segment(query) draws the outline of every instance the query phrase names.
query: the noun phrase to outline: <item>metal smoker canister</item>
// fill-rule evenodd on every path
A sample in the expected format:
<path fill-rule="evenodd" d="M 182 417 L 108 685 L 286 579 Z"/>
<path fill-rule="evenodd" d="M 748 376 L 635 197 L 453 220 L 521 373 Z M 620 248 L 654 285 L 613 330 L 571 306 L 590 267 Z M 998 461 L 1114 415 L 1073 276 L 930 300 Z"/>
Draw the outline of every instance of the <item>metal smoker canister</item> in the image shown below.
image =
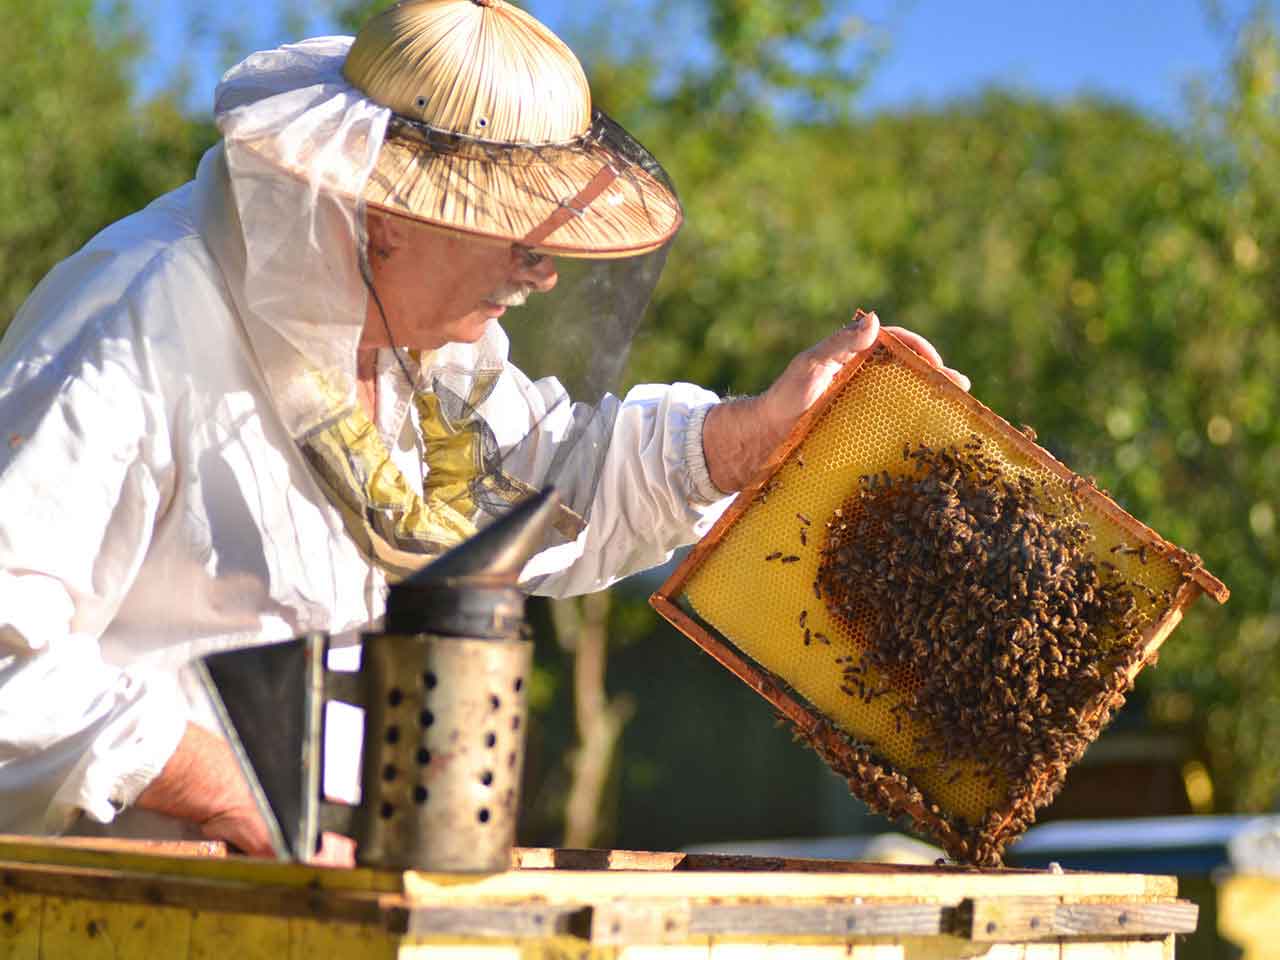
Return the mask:
<path fill-rule="evenodd" d="M 532 643 L 517 636 L 478 638 L 423 634 L 366 635 L 362 669 L 365 716 L 361 802 L 352 825 L 361 864 L 444 872 L 499 871 L 508 869 L 515 839 L 527 709 L 526 687 L 532 662 Z"/>
<path fill-rule="evenodd" d="M 384 632 L 363 633 L 362 668 L 356 673 L 327 670 L 328 635 L 316 633 L 282 643 L 210 655 L 195 665 L 248 781 L 279 858 L 309 860 L 324 829 L 349 834 L 357 840 L 357 862 L 368 866 L 446 872 L 495 872 L 509 869 L 518 814 L 532 645 L 524 636 L 524 594 L 516 584 L 524 564 L 542 544 L 559 508 L 557 494 L 551 488 L 522 502 L 511 513 L 390 589 Z M 320 788 L 326 705 L 334 700 L 363 708 L 361 801 L 354 806 L 323 799 Z"/>
<path fill-rule="evenodd" d="M 557 499 L 548 491 L 390 590 L 384 634 L 365 634 L 359 685 L 365 714 L 361 802 L 351 824 L 360 864 L 446 872 L 491 872 L 509 869 L 515 839 L 527 717 L 527 685 L 532 663 L 532 644 L 525 638 L 524 595 L 516 583 L 521 568 L 540 543 Z"/>

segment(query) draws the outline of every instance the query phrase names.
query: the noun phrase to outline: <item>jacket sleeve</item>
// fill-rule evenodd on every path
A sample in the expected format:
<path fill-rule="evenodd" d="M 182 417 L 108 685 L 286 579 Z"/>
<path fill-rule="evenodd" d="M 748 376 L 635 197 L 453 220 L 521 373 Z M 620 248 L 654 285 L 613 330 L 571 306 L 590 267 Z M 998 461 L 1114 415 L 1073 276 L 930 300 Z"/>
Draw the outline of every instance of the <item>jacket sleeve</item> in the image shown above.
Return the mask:
<path fill-rule="evenodd" d="M 618 578 L 665 563 L 677 547 L 693 542 L 707 531 L 731 501 L 710 482 L 702 447 L 702 424 L 708 411 L 718 401 L 716 395 L 691 383 L 635 386 L 620 404 L 591 509 L 589 524 L 577 542 L 547 551 L 532 562 L 525 575 L 549 574 L 537 586 L 537 593 L 563 597 L 603 589 Z"/>
<path fill-rule="evenodd" d="M 130 296 L 103 296 L 103 285 L 87 283 L 98 271 L 92 255 L 83 253 L 47 278 L 20 314 L 0 353 L 0 558 L 0 832 L 45 832 L 65 829 L 81 810 L 96 821 L 109 822 L 117 811 L 132 803 L 172 755 L 185 726 L 186 704 L 173 681 L 119 669 L 105 660 L 98 642 L 136 576 L 174 482 L 164 401 L 156 382 L 153 345 L 142 329 L 138 305 Z M 34 322 L 31 311 L 47 314 Z"/>

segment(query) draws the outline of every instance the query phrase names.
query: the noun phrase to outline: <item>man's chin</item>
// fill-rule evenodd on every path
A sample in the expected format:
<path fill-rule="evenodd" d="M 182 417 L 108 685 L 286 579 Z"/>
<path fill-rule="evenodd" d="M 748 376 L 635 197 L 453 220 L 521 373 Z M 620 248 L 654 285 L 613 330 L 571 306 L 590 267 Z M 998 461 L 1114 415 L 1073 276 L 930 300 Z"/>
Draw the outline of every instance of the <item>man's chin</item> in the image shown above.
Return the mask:
<path fill-rule="evenodd" d="M 485 336 L 491 319 L 496 321 L 496 317 L 490 315 L 486 312 L 478 312 L 469 315 L 450 332 L 449 342 L 468 343 L 477 342 Z"/>

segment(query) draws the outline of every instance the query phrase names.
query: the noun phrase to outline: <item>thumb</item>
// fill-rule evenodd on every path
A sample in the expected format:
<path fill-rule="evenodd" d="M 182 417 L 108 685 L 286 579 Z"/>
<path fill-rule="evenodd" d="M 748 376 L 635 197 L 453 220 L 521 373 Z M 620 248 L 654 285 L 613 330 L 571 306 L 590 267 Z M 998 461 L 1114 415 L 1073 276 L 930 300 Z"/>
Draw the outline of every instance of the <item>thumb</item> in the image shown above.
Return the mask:
<path fill-rule="evenodd" d="M 876 313 L 859 311 L 850 324 L 833 334 L 815 348 L 821 360 L 841 364 L 851 361 L 857 354 L 870 348 L 876 341 L 880 328 L 880 323 Z"/>

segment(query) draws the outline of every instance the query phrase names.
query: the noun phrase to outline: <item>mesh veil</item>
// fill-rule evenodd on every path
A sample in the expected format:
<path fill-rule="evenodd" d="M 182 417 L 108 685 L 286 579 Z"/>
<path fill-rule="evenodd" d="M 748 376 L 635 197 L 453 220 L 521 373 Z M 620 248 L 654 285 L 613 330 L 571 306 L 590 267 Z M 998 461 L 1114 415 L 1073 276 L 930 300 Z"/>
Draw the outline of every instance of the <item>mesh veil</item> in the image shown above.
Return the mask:
<path fill-rule="evenodd" d="M 588 518 L 620 403 L 615 395 L 631 341 L 666 257 L 665 241 L 634 257 L 557 257 L 557 287 L 489 322 L 480 339 L 423 352 L 403 343 L 394 349 L 395 366 L 412 386 L 411 416 L 423 462 L 416 469 L 398 469 L 387 452 L 395 443 L 362 420 L 356 392 L 356 353 L 362 330 L 381 307 L 368 265 L 365 200 L 390 155 L 416 150 L 442 204 L 460 195 L 490 212 L 532 210 L 541 230 L 535 250 L 553 253 L 593 203 L 627 192 L 627 209 L 644 209 L 655 183 L 671 188 L 659 165 L 627 133 L 597 110 L 588 133 L 575 142 L 540 146 L 495 144 L 436 131 L 396 116 L 348 84 L 341 73 L 350 38 L 319 38 L 253 55 L 227 73 L 216 95 L 216 118 L 224 139 L 220 152 L 199 176 L 203 232 L 221 265 L 274 405 L 359 541 L 372 536 L 371 556 L 390 556 L 389 573 L 402 573 L 485 525 L 533 489 L 555 484 L 566 504 L 556 538 L 576 539 Z M 604 190 L 570 192 L 547 172 L 569 167 L 570 154 L 579 168 L 589 160 L 606 173 Z M 428 297 L 432 273 L 448 271 L 449 263 L 421 263 Z M 490 195 L 482 189 L 496 169 L 505 188 Z M 473 232 L 492 244 L 496 239 L 489 228 Z"/>

